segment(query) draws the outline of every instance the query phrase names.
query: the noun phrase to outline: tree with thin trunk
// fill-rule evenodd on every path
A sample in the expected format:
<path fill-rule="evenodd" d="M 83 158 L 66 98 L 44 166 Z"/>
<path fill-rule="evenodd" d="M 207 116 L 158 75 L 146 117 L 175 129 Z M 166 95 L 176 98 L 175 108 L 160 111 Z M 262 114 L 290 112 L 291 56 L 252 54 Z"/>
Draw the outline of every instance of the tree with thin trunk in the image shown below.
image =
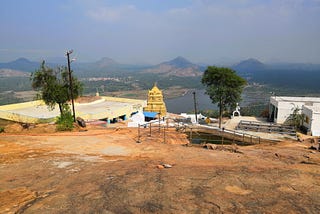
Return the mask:
<path fill-rule="evenodd" d="M 70 92 L 70 86 L 68 76 L 68 69 L 65 67 L 59 67 L 55 69 L 50 68 L 45 65 L 45 61 L 43 61 L 40 66 L 40 68 L 31 74 L 32 88 L 38 91 L 37 98 L 42 99 L 45 103 L 50 109 L 54 109 L 57 103 L 58 104 L 61 116 L 68 110 L 67 103 L 71 99 Z M 82 89 L 82 84 L 74 77 L 72 77 L 73 85 L 73 89 L 74 100 L 81 95 Z"/>
<path fill-rule="evenodd" d="M 292 114 L 289 115 L 289 116 L 284 123 L 285 124 L 292 126 L 294 126 L 296 129 L 297 131 L 302 126 L 306 115 L 302 114 L 302 109 L 297 106 L 294 106 L 292 109 Z"/>
<path fill-rule="evenodd" d="M 221 128 L 221 124 L 223 112 L 228 109 L 234 108 L 239 101 L 241 101 L 241 96 L 243 89 L 246 84 L 246 80 L 241 77 L 237 75 L 235 71 L 229 68 L 222 67 L 208 66 L 204 73 L 202 77 L 202 82 L 206 87 L 206 94 L 208 94 L 213 103 L 218 105 L 219 109 L 219 128 Z"/>

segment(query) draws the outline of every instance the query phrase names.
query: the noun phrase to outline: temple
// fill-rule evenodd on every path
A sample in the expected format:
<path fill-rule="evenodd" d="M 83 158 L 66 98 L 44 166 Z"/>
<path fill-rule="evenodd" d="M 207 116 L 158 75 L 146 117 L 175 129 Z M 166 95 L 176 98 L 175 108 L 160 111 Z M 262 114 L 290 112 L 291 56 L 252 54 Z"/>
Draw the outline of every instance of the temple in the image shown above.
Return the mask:
<path fill-rule="evenodd" d="M 166 107 L 164 102 L 163 99 L 162 91 L 157 87 L 156 82 L 151 90 L 149 90 L 148 95 L 147 105 L 144 109 L 145 112 L 155 112 L 160 113 L 160 116 L 166 116 L 167 110 L 166 112 Z"/>

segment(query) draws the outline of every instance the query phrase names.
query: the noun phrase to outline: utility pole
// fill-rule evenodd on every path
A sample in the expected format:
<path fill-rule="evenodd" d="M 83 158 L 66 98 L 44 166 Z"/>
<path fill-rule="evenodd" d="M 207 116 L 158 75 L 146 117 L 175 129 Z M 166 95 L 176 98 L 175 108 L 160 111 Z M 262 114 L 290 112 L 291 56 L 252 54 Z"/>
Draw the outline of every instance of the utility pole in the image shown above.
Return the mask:
<path fill-rule="evenodd" d="M 66 52 L 68 63 L 68 72 L 70 85 L 70 89 L 69 87 L 71 98 L 72 104 L 73 118 L 74 122 L 76 121 L 75 114 L 74 102 L 73 89 L 72 77 L 71 73 L 70 64 L 70 54 L 74 53 L 73 52 L 73 50 L 70 50 Z"/>
<path fill-rule="evenodd" d="M 194 90 L 193 95 L 194 99 L 194 103 L 195 117 L 196 123 L 198 123 L 197 116 L 197 111 L 196 98 L 196 93 Z"/>

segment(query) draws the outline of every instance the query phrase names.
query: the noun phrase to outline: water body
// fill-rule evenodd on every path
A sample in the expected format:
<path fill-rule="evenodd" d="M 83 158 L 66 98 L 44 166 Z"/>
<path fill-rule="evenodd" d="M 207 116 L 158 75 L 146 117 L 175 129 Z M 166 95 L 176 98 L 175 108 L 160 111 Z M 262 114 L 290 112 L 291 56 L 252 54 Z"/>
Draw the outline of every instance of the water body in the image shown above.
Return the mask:
<path fill-rule="evenodd" d="M 170 99 L 166 99 L 165 101 L 167 109 L 168 112 L 180 114 L 181 113 L 188 113 L 194 112 L 194 103 L 193 92 L 194 90 L 189 90 L 185 95 L 178 97 Z M 205 90 L 195 90 L 196 93 L 196 97 L 197 109 L 198 111 L 203 110 L 217 110 L 218 108 L 216 104 L 212 104 L 212 102 L 209 96 L 205 94 Z M 259 102 L 265 103 L 267 102 L 265 98 L 266 97 L 252 97 L 248 96 L 245 92 L 242 95 L 242 100 L 240 103 L 240 107 L 247 106 L 252 103 Z"/>
<path fill-rule="evenodd" d="M 176 98 L 168 99 L 165 100 L 167 111 L 173 113 L 182 113 L 193 112 L 194 110 L 194 103 L 193 92 L 194 90 L 190 90 L 184 95 Z M 196 95 L 197 111 L 202 110 L 217 109 L 217 105 L 216 104 L 212 104 L 212 102 L 209 96 L 205 94 L 205 90 L 196 90 L 195 89 Z"/>

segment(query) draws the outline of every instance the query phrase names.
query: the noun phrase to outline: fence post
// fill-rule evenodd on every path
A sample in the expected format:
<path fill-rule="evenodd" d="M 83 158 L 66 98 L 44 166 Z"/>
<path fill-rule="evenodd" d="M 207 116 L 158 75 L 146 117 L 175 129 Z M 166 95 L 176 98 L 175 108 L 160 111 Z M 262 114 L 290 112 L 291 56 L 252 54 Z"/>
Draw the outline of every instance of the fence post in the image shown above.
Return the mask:
<path fill-rule="evenodd" d="M 192 143 L 192 128 L 190 128 L 190 143 Z"/>
<path fill-rule="evenodd" d="M 243 138 L 242 142 L 245 143 L 244 141 L 245 137 L 245 134 L 243 132 Z"/>
<path fill-rule="evenodd" d="M 166 133 L 165 135 L 166 130 L 165 129 L 167 128 L 163 127 L 163 139 L 164 137 L 163 143 L 166 143 Z"/>
<path fill-rule="evenodd" d="M 224 143 L 224 128 L 222 128 L 221 136 L 222 138 L 222 146 Z"/>
<path fill-rule="evenodd" d="M 166 120 L 167 130 L 169 127 L 169 121 L 167 117 Z"/>
<path fill-rule="evenodd" d="M 149 126 L 149 130 L 150 128 L 149 135 L 151 137 L 152 126 L 151 128 L 152 124 L 150 121 Z"/>
<path fill-rule="evenodd" d="M 233 138 L 233 143 L 234 145 L 235 137 L 235 131 L 234 129 Z"/>
<path fill-rule="evenodd" d="M 140 124 L 138 124 L 138 138 L 137 143 L 141 143 L 140 138 Z"/>

